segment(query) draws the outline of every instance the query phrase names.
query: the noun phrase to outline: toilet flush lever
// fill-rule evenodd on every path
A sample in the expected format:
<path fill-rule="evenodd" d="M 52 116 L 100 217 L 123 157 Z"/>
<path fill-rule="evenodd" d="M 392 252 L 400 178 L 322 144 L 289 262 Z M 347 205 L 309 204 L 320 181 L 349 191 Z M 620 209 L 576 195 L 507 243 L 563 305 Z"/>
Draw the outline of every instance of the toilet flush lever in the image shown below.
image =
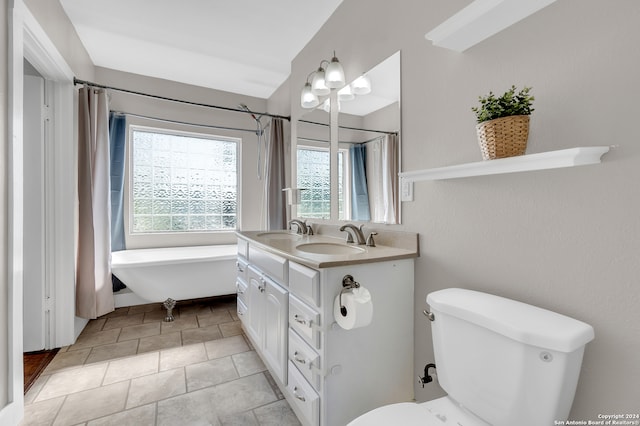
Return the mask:
<path fill-rule="evenodd" d="M 429 374 L 429 369 L 432 368 L 436 369 L 436 365 L 434 363 L 430 363 L 425 366 L 424 371 L 424 377 L 418 377 L 419 381 L 419 383 L 421 383 L 424 389 L 424 385 L 433 381 L 433 377 Z"/>
<path fill-rule="evenodd" d="M 430 321 L 434 321 L 435 319 L 435 315 L 431 312 L 430 312 L 425 309 L 424 311 L 423 309 L 423 313 Z"/>

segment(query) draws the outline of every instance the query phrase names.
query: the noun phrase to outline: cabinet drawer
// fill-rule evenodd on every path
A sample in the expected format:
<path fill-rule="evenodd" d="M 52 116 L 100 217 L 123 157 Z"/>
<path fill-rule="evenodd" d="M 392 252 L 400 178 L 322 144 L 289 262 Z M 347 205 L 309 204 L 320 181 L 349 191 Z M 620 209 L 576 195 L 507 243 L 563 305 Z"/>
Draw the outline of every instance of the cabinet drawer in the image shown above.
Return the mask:
<path fill-rule="evenodd" d="M 247 281 L 248 269 L 248 263 L 246 259 L 239 257 L 238 257 L 236 261 L 236 267 L 237 273 L 236 275 L 246 282 Z"/>
<path fill-rule="evenodd" d="M 241 238 L 238 238 L 237 243 L 237 251 L 238 255 L 243 257 L 246 258 L 248 257 L 248 245 L 249 247 L 248 241 L 245 240 Z"/>
<path fill-rule="evenodd" d="M 320 349 L 320 314 L 293 295 L 290 295 L 289 300 L 289 326 L 301 336 L 303 340 L 316 349 Z"/>
<path fill-rule="evenodd" d="M 239 318 L 245 327 L 246 327 L 248 319 L 248 310 L 246 305 L 242 300 L 238 299 L 237 302 L 237 313 Z"/>
<path fill-rule="evenodd" d="M 237 277 L 236 282 L 236 289 L 238 300 L 242 301 L 246 306 L 246 300 L 247 294 L 246 296 L 248 286 L 246 282 L 242 279 Z"/>
<path fill-rule="evenodd" d="M 287 264 L 287 259 L 281 257 L 261 250 L 249 244 L 249 260 L 251 264 L 255 265 L 270 277 L 277 281 L 280 284 L 286 285 L 288 281 L 287 276 L 288 271 Z"/>
<path fill-rule="evenodd" d="M 311 386 L 297 370 L 289 360 L 288 369 L 289 379 L 287 389 L 292 397 L 291 400 L 297 409 L 297 413 L 301 415 L 303 424 L 308 425 L 319 425 L 320 398 Z"/>
<path fill-rule="evenodd" d="M 288 355 L 289 359 L 292 363 L 315 389 L 319 391 L 320 381 L 320 357 L 296 332 L 289 328 L 289 338 Z"/>
<path fill-rule="evenodd" d="M 289 265 L 289 287 L 291 292 L 301 299 L 313 306 L 320 307 L 320 272 L 316 270 L 291 262 Z"/>

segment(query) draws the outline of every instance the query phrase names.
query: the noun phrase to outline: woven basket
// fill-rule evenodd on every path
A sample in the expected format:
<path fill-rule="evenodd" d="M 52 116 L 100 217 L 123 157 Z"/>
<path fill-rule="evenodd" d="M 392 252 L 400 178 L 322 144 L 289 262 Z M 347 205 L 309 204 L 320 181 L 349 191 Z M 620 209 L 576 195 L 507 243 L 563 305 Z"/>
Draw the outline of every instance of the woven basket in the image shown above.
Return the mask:
<path fill-rule="evenodd" d="M 513 116 L 503 117 L 483 122 L 476 126 L 480 148 L 483 156 L 483 160 L 488 160 L 521 155 L 525 154 L 528 137 L 530 115 L 517 115 Z"/>

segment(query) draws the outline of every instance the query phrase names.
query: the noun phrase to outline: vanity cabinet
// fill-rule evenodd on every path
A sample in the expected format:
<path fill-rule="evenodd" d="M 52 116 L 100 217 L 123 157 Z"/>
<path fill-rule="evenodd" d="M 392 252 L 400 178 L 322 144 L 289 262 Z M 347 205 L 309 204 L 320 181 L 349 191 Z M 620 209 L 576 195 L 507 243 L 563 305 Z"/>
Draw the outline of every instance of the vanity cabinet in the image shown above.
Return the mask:
<path fill-rule="evenodd" d="M 288 299 L 288 290 L 284 284 L 273 279 L 260 268 L 266 264 L 260 261 L 256 264 L 250 263 L 239 257 L 238 266 L 237 286 L 238 292 L 238 315 L 248 336 L 275 377 L 282 382 L 286 383 L 287 368 L 286 364 L 287 358 Z M 267 265 L 286 263 L 285 259 L 273 256 L 267 256 L 268 252 L 263 254 L 269 259 Z M 247 265 L 246 270 L 241 270 L 241 265 Z"/>
<path fill-rule="evenodd" d="M 246 333 L 303 425 L 316 426 L 344 425 L 360 415 L 379 406 L 413 399 L 413 364 L 414 258 L 349 264 L 329 267 L 315 267 L 304 265 L 292 258 L 285 259 L 253 245 L 249 239 L 247 252 L 248 258 L 238 258 L 248 264 L 246 274 L 238 270 L 238 312 Z M 341 328 L 334 319 L 334 301 L 340 293 L 344 276 L 349 274 L 372 294 L 373 318 L 369 325 L 348 330 Z"/>

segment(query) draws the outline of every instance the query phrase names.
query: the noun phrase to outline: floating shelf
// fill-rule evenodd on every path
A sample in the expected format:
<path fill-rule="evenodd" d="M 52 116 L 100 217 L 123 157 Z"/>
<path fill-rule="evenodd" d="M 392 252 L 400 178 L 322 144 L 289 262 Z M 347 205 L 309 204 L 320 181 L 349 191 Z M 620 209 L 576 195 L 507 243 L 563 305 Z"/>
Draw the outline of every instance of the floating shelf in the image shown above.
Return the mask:
<path fill-rule="evenodd" d="M 534 13 L 557 0 L 476 0 L 424 36 L 432 41 L 434 45 L 456 51 L 462 52 Z"/>
<path fill-rule="evenodd" d="M 598 146 L 594 147 L 581 147 L 505 158 L 457 165 L 400 173 L 400 177 L 403 182 L 412 182 L 430 180 L 439 180 L 519 172 L 570 167 L 600 163 L 602 156 L 610 150 L 610 146 Z"/>

